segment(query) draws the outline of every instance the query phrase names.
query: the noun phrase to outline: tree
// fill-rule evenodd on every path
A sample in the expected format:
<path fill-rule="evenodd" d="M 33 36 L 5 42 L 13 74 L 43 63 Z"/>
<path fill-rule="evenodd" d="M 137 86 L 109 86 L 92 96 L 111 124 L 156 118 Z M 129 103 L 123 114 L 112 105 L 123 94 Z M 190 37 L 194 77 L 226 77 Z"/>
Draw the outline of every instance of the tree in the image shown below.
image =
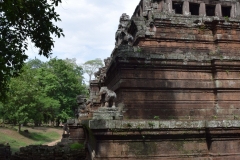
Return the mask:
<path fill-rule="evenodd" d="M 29 42 L 34 44 L 35 48 L 39 48 L 39 55 L 43 55 L 49 57 L 54 46 L 54 41 L 52 36 L 56 36 L 59 38 L 64 35 L 62 29 L 53 24 L 53 21 L 57 22 L 61 20 L 55 10 L 55 8 L 62 1 L 60 0 L 0 0 L 0 89 L 0 99 L 4 99 L 6 96 L 6 92 L 8 88 L 8 84 L 11 77 L 15 77 L 19 74 L 24 62 L 28 57 L 25 53 L 27 49 Z"/>
<path fill-rule="evenodd" d="M 0 124 L 3 120 L 4 122 L 4 119 L 2 119 L 1 118 L 3 118 L 4 114 L 4 110 L 3 103 L 1 101 L 0 104 Z"/>
<path fill-rule="evenodd" d="M 35 126 L 39 126 L 42 122 L 57 121 L 57 122 L 64 121 L 68 118 L 73 116 L 73 109 L 76 105 L 76 97 L 78 94 L 82 94 L 86 93 L 86 89 L 84 84 L 82 82 L 82 76 L 83 72 L 81 67 L 77 66 L 76 67 L 73 63 L 69 63 L 64 60 L 54 58 L 49 61 L 44 63 L 37 59 L 31 60 L 24 65 L 21 74 L 17 77 L 11 79 L 9 86 L 9 90 L 7 94 L 7 100 L 3 105 L 4 109 L 4 113 L 0 113 L 0 117 L 2 114 L 2 118 L 7 120 L 12 123 L 19 125 L 19 131 L 22 124 L 29 122 L 33 122 Z M 0 106 L 1 109 L 1 103 Z"/>
<path fill-rule="evenodd" d="M 93 74 L 98 70 L 98 68 L 104 67 L 103 66 L 103 64 L 101 59 L 99 58 L 97 58 L 93 60 L 90 60 L 86 62 L 82 65 L 84 73 L 87 73 L 89 76 L 89 83 L 92 79 Z"/>
<path fill-rule="evenodd" d="M 76 96 L 80 94 L 86 94 L 86 88 L 84 84 L 83 86 L 83 78 L 82 76 L 83 72 L 82 68 L 78 66 L 77 67 L 75 63 L 70 63 L 69 61 L 57 59 L 55 58 L 49 61 L 46 66 L 48 70 L 45 71 L 49 72 L 55 76 L 55 79 L 47 80 L 48 78 L 49 73 L 45 73 L 46 75 L 41 77 L 47 78 L 45 79 L 45 83 L 46 81 L 48 86 L 50 85 L 55 86 L 50 88 L 48 87 L 46 91 L 47 95 L 59 101 L 60 105 L 60 107 L 59 112 L 57 117 L 57 121 L 66 121 L 69 117 L 70 115 L 74 115 L 73 113 L 73 109 L 76 105 Z"/>
<path fill-rule="evenodd" d="M 54 110 L 56 111 L 59 107 L 60 106 L 59 102 L 47 96 L 43 89 L 39 84 L 39 82 L 37 76 L 38 73 L 27 65 L 26 65 L 21 69 L 23 70 L 20 76 L 11 79 L 11 82 L 10 82 L 7 102 L 4 107 L 6 112 L 3 118 L 8 120 L 8 121 L 18 125 L 19 127 L 19 131 L 21 131 L 21 125 L 28 122 L 34 122 L 36 126 L 40 125 L 42 120 L 43 122 L 44 115 L 48 115 L 51 114 L 51 111 Z"/>

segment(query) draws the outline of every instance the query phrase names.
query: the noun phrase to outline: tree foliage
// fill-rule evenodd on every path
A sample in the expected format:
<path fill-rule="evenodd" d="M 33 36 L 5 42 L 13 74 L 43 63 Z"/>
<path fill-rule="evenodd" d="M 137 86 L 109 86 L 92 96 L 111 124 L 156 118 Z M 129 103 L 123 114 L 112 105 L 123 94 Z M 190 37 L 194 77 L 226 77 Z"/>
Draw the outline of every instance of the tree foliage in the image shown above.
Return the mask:
<path fill-rule="evenodd" d="M 87 73 L 89 76 L 89 83 L 92 79 L 92 77 L 94 74 L 98 69 L 98 68 L 103 67 L 103 64 L 101 59 L 99 58 L 97 58 L 93 60 L 90 60 L 86 62 L 82 65 L 83 67 L 84 73 Z"/>
<path fill-rule="evenodd" d="M 62 29 L 56 26 L 53 22 L 61 21 L 60 20 L 59 16 L 55 10 L 55 8 L 62 0 L 0 0 L 0 89 L 0 98 L 4 98 L 7 89 L 7 85 L 11 77 L 18 75 L 23 65 L 25 60 L 28 58 L 25 52 L 27 49 L 29 43 L 33 43 L 34 46 L 39 49 L 39 54 L 44 56 L 49 57 L 54 46 L 54 41 L 52 36 L 56 36 L 59 38 L 64 35 Z"/>
<path fill-rule="evenodd" d="M 72 109 L 76 104 L 76 96 L 79 94 L 83 94 L 86 92 L 84 84 L 82 82 L 82 76 L 83 72 L 81 67 L 76 66 L 72 63 L 67 63 L 66 61 L 54 58 L 48 62 L 44 63 L 37 59 L 29 61 L 22 69 L 22 73 L 17 77 L 11 79 L 9 87 L 10 89 L 7 95 L 7 101 L 3 105 L 4 108 L 3 119 L 7 120 L 12 123 L 17 124 L 23 124 L 29 122 L 34 122 L 36 126 L 40 125 L 42 122 L 57 121 L 64 121 L 68 118 L 74 115 Z"/>

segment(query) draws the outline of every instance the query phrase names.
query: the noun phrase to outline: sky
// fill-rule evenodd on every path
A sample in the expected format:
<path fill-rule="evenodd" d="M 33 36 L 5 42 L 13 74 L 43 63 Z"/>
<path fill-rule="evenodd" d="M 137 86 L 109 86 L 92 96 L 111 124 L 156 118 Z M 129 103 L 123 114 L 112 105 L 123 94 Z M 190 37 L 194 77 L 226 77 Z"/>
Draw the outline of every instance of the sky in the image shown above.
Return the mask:
<path fill-rule="evenodd" d="M 98 58 L 104 59 L 110 56 L 112 51 L 115 46 L 115 33 L 117 30 L 119 23 L 119 19 L 122 13 L 127 13 L 131 17 L 134 11 L 140 0 L 63 0 L 61 5 L 57 7 L 57 11 L 62 21 L 57 23 L 58 26 L 64 30 L 65 37 L 59 39 L 55 38 L 55 46 L 51 57 L 56 57 L 60 59 L 64 59 L 69 58 L 69 59 L 76 58 L 77 64 L 80 65 L 89 60 L 92 60 Z M 34 48 L 31 44 L 27 53 L 30 59 L 34 59 L 35 57 L 43 61 L 47 61 L 50 59 L 38 55 L 38 49 Z"/>

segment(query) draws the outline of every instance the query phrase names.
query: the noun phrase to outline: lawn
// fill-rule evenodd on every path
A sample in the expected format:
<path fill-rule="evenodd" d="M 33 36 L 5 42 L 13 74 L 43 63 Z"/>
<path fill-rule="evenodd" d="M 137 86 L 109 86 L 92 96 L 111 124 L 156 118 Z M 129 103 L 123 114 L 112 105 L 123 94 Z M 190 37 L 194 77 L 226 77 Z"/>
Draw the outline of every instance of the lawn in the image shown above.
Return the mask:
<path fill-rule="evenodd" d="M 11 147 L 12 152 L 14 152 L 18 151 L 20 147 L 22 147 L 30 145 L 48 144 L 48 143 L 61 139 L 62 129 L 60 128 L 40 127 L 31 128 L 29 127 L 23 127 L 21 132 L 20 133 L 13 129 L 11 129 L 0 127 L 0 144 L 3 143 L 3 144 L 8 143 Z M 28 130 L 28 132 L 23 132 L 24 130 Z"/>

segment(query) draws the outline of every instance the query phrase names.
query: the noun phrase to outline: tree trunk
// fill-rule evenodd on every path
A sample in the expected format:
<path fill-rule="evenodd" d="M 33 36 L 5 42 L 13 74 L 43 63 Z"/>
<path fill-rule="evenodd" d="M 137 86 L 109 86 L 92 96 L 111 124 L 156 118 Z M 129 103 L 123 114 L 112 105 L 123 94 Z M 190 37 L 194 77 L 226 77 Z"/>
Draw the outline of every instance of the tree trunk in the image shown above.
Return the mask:
<path fill-rule="evenodd" d="M 60 120 L 58 118 L 56 121 L 56 127 L 59 127 L 60 123 Z"/>
<path fill-rule="evenodd" d="M 18 132 L 21 132 L 21 124 L 19 122 L 18 128 Z"/>

